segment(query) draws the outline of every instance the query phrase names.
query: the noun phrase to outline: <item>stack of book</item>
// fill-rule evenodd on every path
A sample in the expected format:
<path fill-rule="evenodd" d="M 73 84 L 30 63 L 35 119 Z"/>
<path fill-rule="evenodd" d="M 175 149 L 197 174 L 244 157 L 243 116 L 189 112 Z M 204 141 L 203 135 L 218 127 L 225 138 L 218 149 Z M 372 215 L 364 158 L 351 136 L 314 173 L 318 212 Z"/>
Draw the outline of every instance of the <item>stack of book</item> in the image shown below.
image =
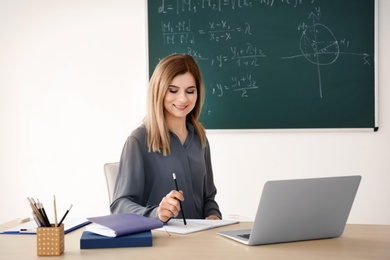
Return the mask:
<path fill-rule="evenodd" d="M 87 226 L 80 239 L 80 249 L 108 248 L 129 247 L 141 247 L 152 246 L 152 229 L 160 228 L 164 225 L 160 221 L 130 213 L 123 214 L 117 214 L 88 218 L 89 221 L 93 222 L 91 225 Z"/>

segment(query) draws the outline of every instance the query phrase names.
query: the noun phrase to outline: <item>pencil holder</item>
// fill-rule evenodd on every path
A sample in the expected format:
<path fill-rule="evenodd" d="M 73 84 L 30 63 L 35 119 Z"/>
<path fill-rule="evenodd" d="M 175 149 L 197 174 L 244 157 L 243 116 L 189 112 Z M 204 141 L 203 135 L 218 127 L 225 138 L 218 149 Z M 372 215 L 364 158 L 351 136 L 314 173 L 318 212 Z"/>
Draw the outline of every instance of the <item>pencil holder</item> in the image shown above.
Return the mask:
<path fill-rule="evenodd" d="M 52 227 L 38 227 L 36 232 L 37 246 L 37 256 L 57 256 L 61 255 L 64 251 L 64 224 L 56 228 L 52 223 Z"/>

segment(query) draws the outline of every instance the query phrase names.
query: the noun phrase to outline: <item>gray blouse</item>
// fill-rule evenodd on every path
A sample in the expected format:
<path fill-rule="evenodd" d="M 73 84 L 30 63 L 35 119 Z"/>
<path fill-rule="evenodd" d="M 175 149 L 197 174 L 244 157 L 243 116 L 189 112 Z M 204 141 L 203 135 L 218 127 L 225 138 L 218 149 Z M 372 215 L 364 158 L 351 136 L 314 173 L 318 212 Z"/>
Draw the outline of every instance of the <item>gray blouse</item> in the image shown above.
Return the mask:
<path fill-rule="evenodd" d="M 124 213 L 129 212 L 153 218 L 158 219 L 157 208 L 163 197 L 167 195 L 170 191 L 175 189 L 175 184 L 172 176 L 172 172 L 176 174 L 179 189 L 183 191 L 185 200 L 181 202 L 186 218 L 193 219 L 203 219 L 210 215 L 215 215 L 222 218 L 218 205 L 215 200 L 215 196 L 217 191 L 214 183 L 210 153 L 209 143 L 203 148 L 199 137 L 195 132 L 192 124 L 187 123 L 188 135 L 184 145 L 180 141 L 178 137 L 172 132 L 170 132 L 171 155 L 165 156 L 159 153 L 153 152 L 148 152 L 148 148 L 146 143 L 147 137 L 146 127 L 143 125 L 134 130 L 125 143 L 123 149 L 120 161 L 119 170 L 114 193 L 113 202 L 110 207 L 112 213 Z M 181 212 L 177 218 L 182 218 Z"/>

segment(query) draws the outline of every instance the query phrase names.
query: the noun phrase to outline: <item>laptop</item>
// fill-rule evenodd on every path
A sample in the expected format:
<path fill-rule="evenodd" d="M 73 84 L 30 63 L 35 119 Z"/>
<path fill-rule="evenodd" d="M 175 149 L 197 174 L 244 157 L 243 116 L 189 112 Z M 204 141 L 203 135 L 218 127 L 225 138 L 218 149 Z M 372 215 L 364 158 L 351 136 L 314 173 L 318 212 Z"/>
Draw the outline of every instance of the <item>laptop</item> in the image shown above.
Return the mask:
<path fill-rule="evenodd" d="M 264 186 L 254 222 L 251 229 L 241 230 L 223 231 L 217 233 L 223 236 L 248 245 L 260 245 L 278 243 L 319 239 L 332 238 L 341 236 L 343 232 L 356 194 L 361 180 L 361 176 L 341 176 L 337 177 L 331 177 L 304 179 L 267 181 Z"/>

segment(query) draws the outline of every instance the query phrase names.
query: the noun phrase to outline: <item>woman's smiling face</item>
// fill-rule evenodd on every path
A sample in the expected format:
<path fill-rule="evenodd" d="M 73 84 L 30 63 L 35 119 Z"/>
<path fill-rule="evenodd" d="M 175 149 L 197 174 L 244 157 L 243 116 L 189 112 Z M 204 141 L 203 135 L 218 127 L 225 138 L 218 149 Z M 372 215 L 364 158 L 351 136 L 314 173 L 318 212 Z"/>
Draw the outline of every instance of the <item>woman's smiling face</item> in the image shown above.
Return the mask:
<path fill-rule="evenodd" d="M 166 120 L 175 120 L 180 119 L 185 120 L 187 115 L 192 111 L 195 106 L 198 97 L 196 84 L 195 80 L 193 76 L 189 71 L 187 73 L 176 76 L 172 81 L 165 95 L 164 100 L 164 104 L 165 116 Z"/>

